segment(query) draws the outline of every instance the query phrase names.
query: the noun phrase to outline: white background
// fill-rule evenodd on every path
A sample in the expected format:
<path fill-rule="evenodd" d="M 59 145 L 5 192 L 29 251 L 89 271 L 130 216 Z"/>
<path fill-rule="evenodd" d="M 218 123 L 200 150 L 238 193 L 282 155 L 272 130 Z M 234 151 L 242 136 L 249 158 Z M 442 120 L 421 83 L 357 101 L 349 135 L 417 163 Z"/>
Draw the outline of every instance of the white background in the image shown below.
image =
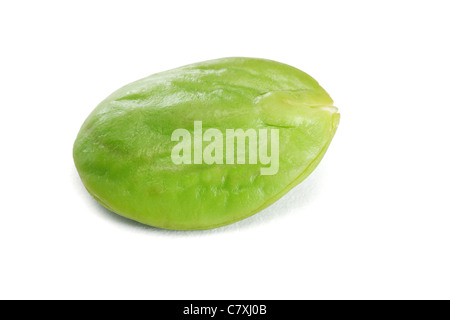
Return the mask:
<path fill-rule="evenodd" d="M 0 298 L 85 299 L 133 298 L 140 299 L 388 299 L 450 298 L 450 207 L 449 203 L 450 161 L 450 35 L 450 1 L 222 1 L 1 1 L 0 8 L 1 205 L 0 210 Z M 72 158 L 72 146 L 82 122 L 100 101 L 122 85 L 151 74 L 194 62 L 228 56 L 262 57 L 290 64 L 312 75 L 332 96 L 341 113 L 341 124 L 324 160 L 310 177 L 274 205 L 253 217 L 230 226 L 203 232 L 174 232 L 147 227 L 120 217 L 102 208 L 86 192 L 76 172 Z"/>

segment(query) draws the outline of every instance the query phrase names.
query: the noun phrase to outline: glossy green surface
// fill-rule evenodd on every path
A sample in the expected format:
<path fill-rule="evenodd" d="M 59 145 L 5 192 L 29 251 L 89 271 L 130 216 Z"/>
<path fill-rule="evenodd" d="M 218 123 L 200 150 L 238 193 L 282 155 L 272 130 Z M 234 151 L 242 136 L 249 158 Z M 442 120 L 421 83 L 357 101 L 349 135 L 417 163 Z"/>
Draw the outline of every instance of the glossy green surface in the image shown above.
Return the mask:
<path fill-rule="evenodd" d="M 156 74 L 129 84 L 110 95 L 91 113 L 83 125 L 75 142 L 73 154 L 76 166 L 83 182 L 90 194 L 105 207 L 125 217 L 156 227 L 181 230 L 209 229 L 227 224 L 246 218 L 273 203 L 312 172 L 323 156 L 338 126 L 339 116 L 331 98 L 311 77 L 296 68 L 269 60 L 245 58 L 227 58 L 198 63 Z M 177 143 L 170 140 L 174 129 L 183 128 L 193 131 L 194 121 L 203 121 L 203 129 L 216 128 L 224 132 L 228 129 L 279 128 L 279 171 L 274 175 L 260 175 L 261 164 L 187 164 L 175 165 L 171 158 L 171 150 Z"/>

